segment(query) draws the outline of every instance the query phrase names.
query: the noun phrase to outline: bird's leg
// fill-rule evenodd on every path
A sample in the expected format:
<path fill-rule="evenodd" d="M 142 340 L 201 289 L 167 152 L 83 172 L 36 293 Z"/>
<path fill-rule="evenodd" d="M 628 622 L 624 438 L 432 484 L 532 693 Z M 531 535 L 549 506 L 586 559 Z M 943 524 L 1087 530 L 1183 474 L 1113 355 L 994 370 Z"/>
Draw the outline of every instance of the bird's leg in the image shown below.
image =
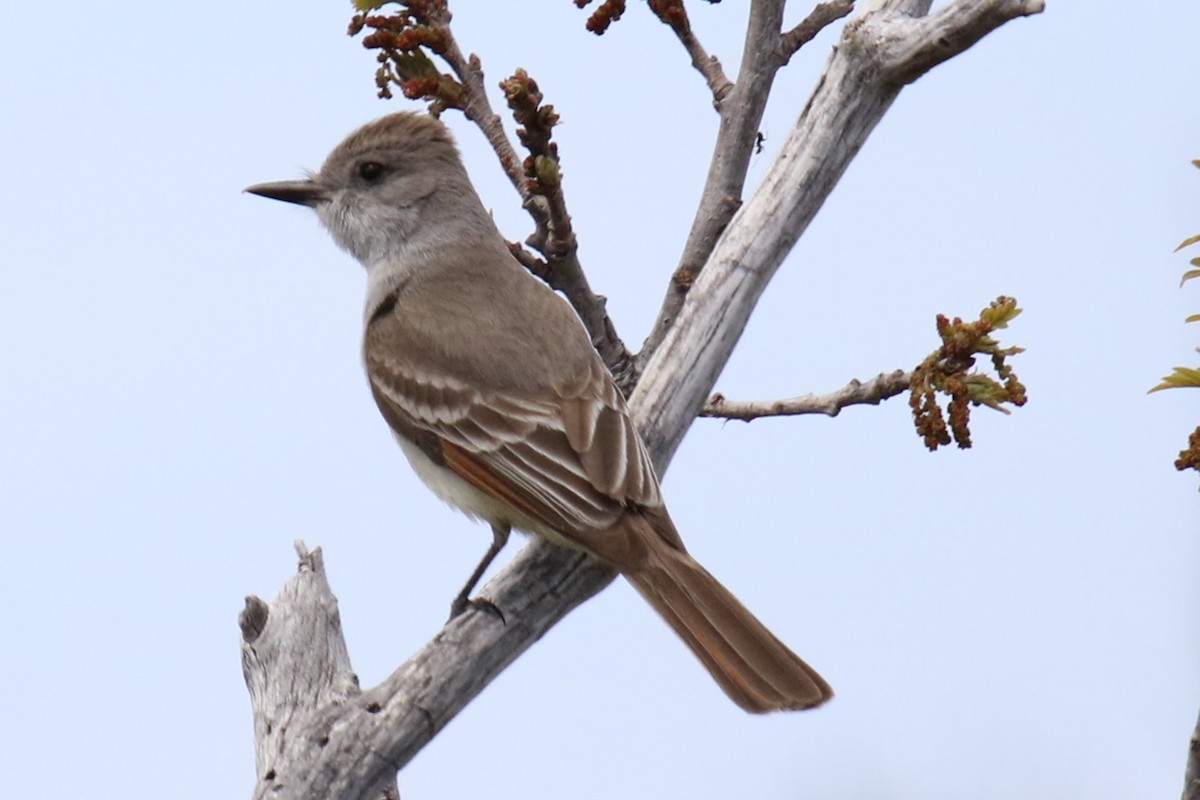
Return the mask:
<path fill-rule="evenodd" d="M 481 598 L 471 599 L 470 595 L 490 564 L 506 545 L 512 528 L 508 525 L 492 524 L 493 541 L 462 589 L 452 602 L 450 620 L 460 615 L 470 607 L 482 608 L 494 612 L 504 622 L 504 617 L 499 608 L 489 601 Z"/>

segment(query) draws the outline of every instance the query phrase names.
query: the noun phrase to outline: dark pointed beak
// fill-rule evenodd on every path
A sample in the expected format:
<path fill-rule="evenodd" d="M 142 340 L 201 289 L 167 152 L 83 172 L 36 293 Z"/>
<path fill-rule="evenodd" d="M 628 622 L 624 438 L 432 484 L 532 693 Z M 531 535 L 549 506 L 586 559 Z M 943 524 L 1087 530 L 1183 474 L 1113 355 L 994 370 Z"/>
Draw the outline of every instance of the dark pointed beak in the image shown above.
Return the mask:
<path fill-rule="evenodd" d="M 328 194 L 322 186 L 313 180 L 304 179 L 257 184 L 248 187 L 243 191 L 268 198 L 310 207 L 314 207 L 329 200 Z"/>

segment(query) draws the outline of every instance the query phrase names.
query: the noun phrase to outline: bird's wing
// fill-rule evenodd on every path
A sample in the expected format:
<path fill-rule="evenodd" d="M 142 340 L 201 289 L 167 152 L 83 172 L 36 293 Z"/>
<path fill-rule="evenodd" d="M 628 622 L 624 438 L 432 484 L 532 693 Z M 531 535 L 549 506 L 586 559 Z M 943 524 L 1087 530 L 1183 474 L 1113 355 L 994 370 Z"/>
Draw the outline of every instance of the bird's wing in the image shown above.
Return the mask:
<path fill-rule="evenodd" d="M 475 387 L 424 362 L 419 367 L 369 336 L 364 355 L 374 398 L 394 430 L 420 446 L 429 457 L 493 498 L 511 506 L 525 516 L 568 537 L 607 528 L 630 507 L 655 509 L 663 505 L 656 476 L 623 399 L 598 357 L 573 378 L 544 389 L 499 391 Z"/>

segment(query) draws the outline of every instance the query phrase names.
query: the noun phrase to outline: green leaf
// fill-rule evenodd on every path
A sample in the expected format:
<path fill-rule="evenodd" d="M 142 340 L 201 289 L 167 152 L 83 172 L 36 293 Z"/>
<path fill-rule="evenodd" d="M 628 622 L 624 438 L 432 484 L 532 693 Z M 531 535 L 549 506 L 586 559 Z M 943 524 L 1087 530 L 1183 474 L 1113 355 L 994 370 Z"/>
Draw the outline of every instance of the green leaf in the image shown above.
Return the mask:
<path fill-rule="evenodd" d="M 1200 369 L 1183 367 L 1176 367 L 1170 375 L 1164 377 L 1161 383 L 1150 389 L 1149 393 L 1169 388 L 1200 387 Z"/>
<path fill-rule="evenodd" d="M 1200 241 L 1200 234 L 1198 234 L 1187 238 L 1180 243 L 1175 249 L 1176 252 L 1190 245 Z"/>
<path fill-rule="evenodd" d="M 1015 298 L 1004 298 L 981 310 L 980 319 L 988 323 L 995 329 L 1003 329 L 1007 327 L 1008 323 L 1022 313 L 1022 309 L 1017 307 Z"/>
<path fill-rule="evenodd" d="M 393 0 L 352 0 L 353 6 L 359 11 L 368 11 L 376 9 L 392 1 Z"/>
<path fill-rule="evenodd" d="M 1200 269 L 1193 269 L 1185 272 L 1181 280 L 1181 286 L 1189 280 L 1200 276 Z M 1192 259 L 1192 263 L 1199 267 L 1200 267 L 1200 257 Z"/>

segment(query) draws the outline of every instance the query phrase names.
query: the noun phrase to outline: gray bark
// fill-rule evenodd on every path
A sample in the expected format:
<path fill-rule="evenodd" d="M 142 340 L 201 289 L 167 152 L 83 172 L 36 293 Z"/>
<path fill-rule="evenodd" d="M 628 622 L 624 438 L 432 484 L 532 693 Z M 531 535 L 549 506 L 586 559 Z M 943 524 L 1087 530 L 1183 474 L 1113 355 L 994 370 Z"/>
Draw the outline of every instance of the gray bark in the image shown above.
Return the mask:
<path fill-rule="evenodd" d="M 1190 738 L 1185 774 L 1185 782 L 1181 800 L 1200 800 L 1200 719 L 1198 719 L 1195 730 Z"/>

